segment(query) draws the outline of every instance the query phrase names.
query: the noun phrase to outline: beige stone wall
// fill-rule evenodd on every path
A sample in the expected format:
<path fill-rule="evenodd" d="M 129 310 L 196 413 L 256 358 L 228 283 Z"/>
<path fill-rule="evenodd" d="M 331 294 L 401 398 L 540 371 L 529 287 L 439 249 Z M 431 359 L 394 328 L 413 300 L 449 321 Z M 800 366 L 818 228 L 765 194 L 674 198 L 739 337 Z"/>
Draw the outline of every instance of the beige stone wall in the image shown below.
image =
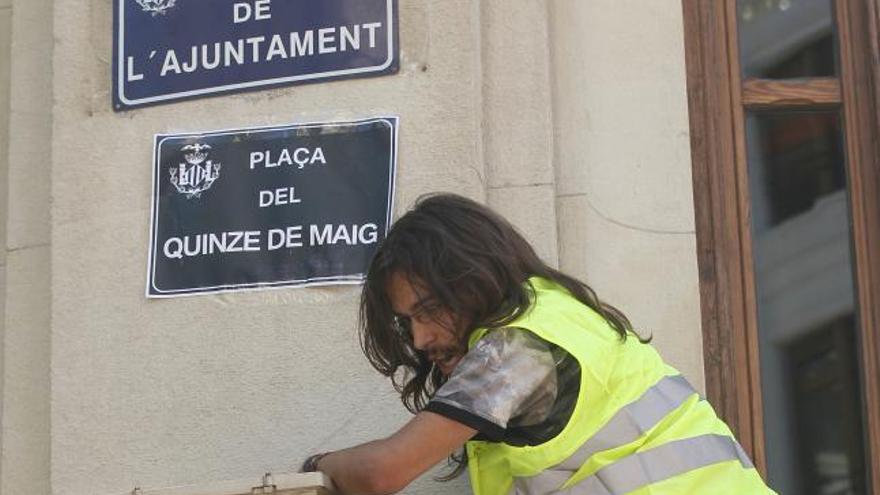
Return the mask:
<path fill-rule="evenodd" d="M 487 203 L 514 223 L 533 244 L 540 257 L 555 267 L 558 263 L 554 176 L 552 151 L 553 137 L 550 78 L 551 62 L 548 56 L 548 42 L 547 3 L 542 0 L 517 0 L 515 9 L 508 0 L 483 0 L 482 4 L 482 62 L 483 132 L 484 158 L 487 175 L 485 181 L 488 191 Z"/>
<path fill-rule="evenodd" d="M 602 298 L 623 310 L 643 333 L 651 333 L 660 352 L 699 388 L 703 386 L 702 348 L 685 75 L 681 2 L 677 0 L 589 0 L 553 0 L 550 5 L 557 208 L 559 217 L 559 256 L 561 268 L 586 279 Z"/>
<path fill-rule="evenodd" d="M 2 182 L 5 187 L 5 266 L 2 391 L 3 395 L 0 459 L 0 493 L 49 493 L 49 463 L 50 436 L 49 413 L 50 282 L 49 189 L 51 163 L 52 123 L 52 24 L 50 0 L 14 0 L 3 4 L 3 18 L 11 23 L 9 68 L 8 147 L 3 148 L 6 156 Z"/>
<path fill-rule="evenodd" d="M 402 210 L 423 192 L 450 189 L 482 200 L 485 196 L 481 133 L 480 9 L 477 1 L 463 0 L 436 2 L 402 1 L 400 11 L 402 57 L 399 75 L 307 85 L 218 97 L 114 113 L 110 106 L 111 2 L 94 0 L 87 9 L 80 0 L 55 0 L 54 123 L 52 185 L 52 486 L 55 493 L 69 495 L 120 493 L 136 485 L 149 488 L 249 477 L 268 471 L 289 471 L 309 453 L 340 448 L 390 434 L 408 419 L 389 383 L 370 368 L 361 353 L 355 331 L 358 287 L 294 289 L 147 301 L 144 296 L 149 224 L 152 136 L 157 133 L 398 114 L 401 120 L 397 207 Z M 461 482 L 440 486 L 425 478 L 407 493 L 462 493 Z"/>
<path fill-rule="evenodd" d="M 0 0 L 0 398 L 3 393 L 3 376 L 4 362 L 3 349 L 5 321 L 6 265 L 6 241 L 7 193 L 9 127 L 9 85 L 11 57 L 10 49 L 12 17 L 11 0 Z M 2 473 L 2 407 L 0 407 L 0 473 Z"/>
<path fill-rule="evenodd" d="M 299 86 L 190 101 L 117 113 L 111 111 L 111 0 L 0 0 L 0 58 L 11 23 L 9 139 L 0 162 L 0 217 L 6 220 L 5 250 L 0 250 L 0 300 L 5 306 L 3 325 L 0 491 L 76 495 L 111 493 L 241 478 L 291 470 L 310 452 L 339 448 L 389 434 L 408 419 L 393 391 L 363 360 L 355 332 L 358 287 L 296 289 L 156 300 L 144 299 L 149 230 L 152 135 L 162 133 L 398 114 L 401 118 L 396 208 L 400 214 L 421 194 L 445 189 L 486 201 L 513 221 L 549 263 L 587 279 L 604 298 L 624 309 L 639 327 L 653 333 L 662 353 L 701 387 L 703 382 L 680 6 L 677 1 L 599 0 L 517 0 L 515 9 L 504 0 L 400 0 L 401 71 L 392 76 Z M 466 493 L 464 480 L 440 485 L 426 477 L 407 491 L 409 495 Z"/>

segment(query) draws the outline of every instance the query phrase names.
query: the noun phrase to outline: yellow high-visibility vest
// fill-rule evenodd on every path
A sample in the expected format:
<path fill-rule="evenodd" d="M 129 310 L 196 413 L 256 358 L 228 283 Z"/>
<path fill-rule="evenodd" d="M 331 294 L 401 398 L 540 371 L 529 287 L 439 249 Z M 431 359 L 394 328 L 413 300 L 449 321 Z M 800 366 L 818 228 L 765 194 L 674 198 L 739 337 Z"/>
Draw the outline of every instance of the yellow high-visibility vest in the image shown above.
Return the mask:
<path fill-rule="evenodd" d="M 675 369 L 664 363 L 652 346 L 640 343 L 634 335 L 622 342 L 619 336 L 599 314 L 577 300 L 564 288 L 549 280 L 533 277 L 529 281 L 533 289 L 531 306 L 525 313 L 507 326 L 523 328 L 562 348 L 578 361 L 581 370 L 579 395 L 569 422 L 556 437 L 540 445 L 517 447 L 498 442 L 469 441 L 466 445 L 472 486 L 475 495 L 543 495 L 548 494 L 595 495 L 772 494 L 727 426 L 718 418 L 710 404 L 702 398 Z M 470 348 L 490 330 L 478 329 L 469 337 Z"/>

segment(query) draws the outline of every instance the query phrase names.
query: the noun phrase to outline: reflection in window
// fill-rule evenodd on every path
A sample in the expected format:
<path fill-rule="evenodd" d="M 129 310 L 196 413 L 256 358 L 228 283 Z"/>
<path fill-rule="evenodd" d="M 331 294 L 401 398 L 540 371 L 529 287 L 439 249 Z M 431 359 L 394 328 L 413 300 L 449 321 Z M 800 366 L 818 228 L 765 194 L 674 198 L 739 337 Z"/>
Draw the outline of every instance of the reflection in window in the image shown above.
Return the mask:
<path fill-rule="evenodd" d="M 862 408 L 858 373 L 857 330 L 849 213 L 841 129 L 837 110 L 804 112 L 754 113 L 747 116 L 746 130 L 758 317 L 758 332 L 768 481 L 779 493 L 841 495 L 867 493 L 861 422 Z"/>
<path fill-rule="evenodd" d="M 774 225 L 810 210 L 823 198 L 835 192 L 845 190 L 846 180 L 842 160 L 843 154 L 839 119 L 836 112 L 806 113 L 763 114 L 759 117 L 751 116 L 749 120 L 753 142 L 760 143 L 761 149 L 757 150 L 762 160 L 762 182 L 755 185 L 764 191 L 769 224 Z"/>
<path fill-rule="evenodd" d="M 786 359 L 797 412 L 795 425 L 797 442 L 796 451 L 800 454 L 805 486 L 814 487 L 813 493 L 832 494 L 853 494 L 866 492 L 864 466 L 860 463 L 862 444 L 862 424 L 858 409 L 852 406 L 860 403 L 858 376 L 858 359 L 854 334 L 855 323 L 851 313 L 795 340 L 787 349 Z"/>
<path fill-rule="evenodd" d="M 743 77 L 778 79 L 806 77 L 831 77 L 836 75 L 835 56 L 835 39 L 833 31 L 832 0 L 737 0 L 740 55 Z"/>

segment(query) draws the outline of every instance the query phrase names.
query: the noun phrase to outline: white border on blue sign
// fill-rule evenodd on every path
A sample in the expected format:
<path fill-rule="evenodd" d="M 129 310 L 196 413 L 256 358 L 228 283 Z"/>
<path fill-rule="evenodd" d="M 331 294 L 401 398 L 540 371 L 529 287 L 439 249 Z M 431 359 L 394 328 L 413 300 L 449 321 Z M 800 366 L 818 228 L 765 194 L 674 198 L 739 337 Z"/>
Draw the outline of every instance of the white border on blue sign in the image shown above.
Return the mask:
<path fill-rule="evenodd" d="M 313 277 L 305 279 L 288 280 L 247 284 L 228 284 L 217 286 L 197 287 L 173 290 L 162 290 L 154 285 L 155 273 L 154 259 L 157 249 L 156 233 L 158 218 L 158 185 L 160 165 L 158 161 L 161 155 L 160 149 L 165 140 L 172 139 L 226 135 L 249 131 L 268 132 L 301 128 L 353 126 L 378 122 L 385 122 L 391 130 L 390 134 L 392 149 L 389 159 L 389 183 L 387 203 L 385 233 L 386 237 L 391 226 L 394 208 L 394 186 L 396 182 L 396 168 L 398 148 L 399 116 L 383 116 L 372 118 L 348 121 L 294 123 L 282 125 L 247 127 L 209 131 L 168 134 L 155 134 L 153 146 L 153 176 L 151 197 L 150 240 L 148 261 L 147 284 L 145 293 L 147 298 L 160 298 L 183 297 L 222 293 L 335 285 L 360 285 L 365 279 L 366 275 L 362 273 L 350 275 L 329 277 Z M 151 294 L 151 288 L 156 292 Z"/>
<path fill-rule="evenodd" d="M 381 65 L 351 69 L 347 69 L 253 81 L 180 92 L 132 100 L 128 99 L 124 94 L 125 55 L 124 50 L 125 16 L 125 6 L 126 0 L 119 0 L 119 13 L 118 20 L 119 24 L 117 70 L 117 95 L 120 101 L 128 106 L 133 106 L 191 97 L 266 86 L 272 86 L 292 82 L 334 77 L 339 77 L 374 72 L 380 72 L 388 68 L 393 62 L 395 50 L 394 41 L 393 0 L 386 0 L 388 43 L 388 57 Z"/>

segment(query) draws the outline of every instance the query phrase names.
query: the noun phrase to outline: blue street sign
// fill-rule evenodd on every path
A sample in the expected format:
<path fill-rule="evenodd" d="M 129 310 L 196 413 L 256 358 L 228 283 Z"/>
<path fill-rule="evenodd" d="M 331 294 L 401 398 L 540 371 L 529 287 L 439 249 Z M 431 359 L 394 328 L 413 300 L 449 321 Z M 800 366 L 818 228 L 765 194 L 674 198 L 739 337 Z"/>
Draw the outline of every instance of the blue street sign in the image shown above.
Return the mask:
<path fill-rule="evenodd" d="M 382 75 L 396 72 L 398 67 L 397 0 L 114 0 L 114 109 L 117 110 L 215 94 L 334 79 Z"/>
<path fill-rule="evenodd" d="M 155 136 L 151 233 L 147 291 L 147 297 L 171 297 L 205 293 L 313 285 L 362 283 L 371 259 L 388 232 L 393 209 L 398 118 L 388 116 L 355 121 L 300 124 Z"/>

